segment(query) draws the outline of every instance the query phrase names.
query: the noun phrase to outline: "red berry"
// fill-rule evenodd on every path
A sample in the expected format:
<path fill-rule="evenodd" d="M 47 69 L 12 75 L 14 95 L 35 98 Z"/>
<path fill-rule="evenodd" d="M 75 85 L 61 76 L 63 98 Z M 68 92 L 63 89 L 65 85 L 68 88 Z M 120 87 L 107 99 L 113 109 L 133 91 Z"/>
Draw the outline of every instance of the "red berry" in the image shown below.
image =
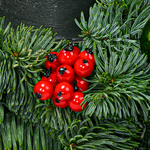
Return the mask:
<path fill-rule="evenodd" d="M 79 54 L 79 58 L 81 58 L 88 59 L 92 61 L 94 66 L 95 66 L 95 62 L 94 55 L 92 51 L 93 50 L 87 49 L 83 51 Z"/>
<path fill-rule="evenodd" d="M 56 72 L 52 71 L 52 70 L 51 66 L 44 74 L 41 79 L 41 81 L 49 81 L 52 85 L 53 86 L 55 87 L 57 83 L 57 81 Z"/>
<path fill-rule="evenodd" d="M 58 67 L 56 71 L 57 81 L 60 82 L 69 82 L 69 83 L 73 82 L 75 75 L 74 71 L 72 67 L 68 65 L 62 65 Z"/>
<path fill-rule="evenodd" d="M 34 87 L 34 92 L 36 100 L 37 99 L 43 100 L 47 100 L 47 99 L 51 98 L 51 97 L 53 94 L 53 87 L 51 83 L 47 81 L 40 81 L 36 83 Z"/>
<path fill-rule="evenodd" d="M 61 82 L 57 84 L 55 88 L 54 93 L 55 98 L 59 100 L 60 101 L 69 101 L 72 97 L 74 91 L 72 86 L 70 86 L 72 85 L 67 82 Z"/>
<path fill-rule="evenodd" d="M 67 46 L 63 49 L 60 51 L 58 59 L 60 63 L 64 65 L 64 64 L 67 65 L 73 66 L 74 64 L 74 63 L 78 57 L 78 51 L 74 50 L 74 46 L 73 45 L 69 45 Z"/>
<path fill-rule="evenodd" d="M 74 70 L 77 75 L 81 77 L 86 77 L 90 75 L 93 71 L 93 63 L 89 60 L 87 60 L 83 58 L 78 58 L 80 59 L 77 59 L 74 65 Z"/>
<path fill-rule="evenodd" d="M 80 104 L 83 102 L 84 98 L 84 94 L 80 92 L 74 92 L 73 95 L 72 99 L 68 102 L 68 104 L 71 110 L 72 109 L 74 111 L 78 112 L 84 110 L 87 105 L 87 103 L 84 104 L 84 106 Z"/>
<path fill-rule="evenodd" d="M 78 52 L 79 55 L 80 53 L 80 49 L 76 46 L 74 46 L 74 50 Z"/>
<path fill-rule="evenodd" d="M 53 96 L 52 100 L 55 106 L 60 108 L 64 108 L 68 106 L 68 102 L 66 101 L 60 101 Z"/>
<path fill-rule="evenodd" d="M 90 84 L 86 81 L 81 78 L 83 77 L 75 76 L 74 85 L 74 90 L 76 91 L 83 92 L 81 91 L 86 91 L 88 89 L 89 85 Z"/>
<path fill-rule="evenodd" d="M 58 60 L 59 53 L 55 52 L 50 52 L 46 57 L 47 59 L 45 63 L 45 65 L 47 69 L 51 67 L 53 71 L 54 69 L 54 71 L 61 65 L 60 62 Z"/>

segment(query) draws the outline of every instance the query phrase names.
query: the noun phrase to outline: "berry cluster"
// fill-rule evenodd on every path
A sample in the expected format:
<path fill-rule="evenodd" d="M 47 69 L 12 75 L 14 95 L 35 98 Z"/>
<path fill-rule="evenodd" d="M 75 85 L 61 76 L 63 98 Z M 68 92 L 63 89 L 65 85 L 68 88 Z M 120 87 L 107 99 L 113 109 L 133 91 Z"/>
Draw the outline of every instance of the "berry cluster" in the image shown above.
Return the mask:
<path fill-rule="evenodd" d="M 64 108 L 68 106 L 74 111 L 78 112 L 83 110 L 86 107 L 87 103 L 85 103 L 83 107 L 81 104 L 84 99 L 84 95 L 82 92 L 88 89 L 89 85 L 88 81 L 83 80 L 82 77 L 86 78 L 87 77 L 93 72 L 93 69 L 95 65 L 95 62 L 93 52 L 89 49 L 87 49 L 81 52 L 80 51 L 78 47 L 73 45 L 74 44 L 70 44 L 63 49 L 58 53 L 59 52 L 50 52 L 46 57 L 47 59 L 45 63 L 45 68 L 46 66 L 47 70 L 44 74 L 39 82 L 35 85 L 34 89 L 35 97 L 38 99 L 42 100 L 46 100 L 52 97 L 52 100 L 55 106 L 60 108 Z"/>

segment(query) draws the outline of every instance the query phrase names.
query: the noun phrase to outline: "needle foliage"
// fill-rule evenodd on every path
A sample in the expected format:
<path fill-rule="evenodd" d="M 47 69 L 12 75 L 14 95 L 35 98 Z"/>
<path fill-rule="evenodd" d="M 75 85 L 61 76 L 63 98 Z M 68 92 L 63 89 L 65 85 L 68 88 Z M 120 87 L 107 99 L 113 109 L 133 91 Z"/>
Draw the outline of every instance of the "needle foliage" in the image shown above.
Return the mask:
<path fill-rule="evenodd" d="M 95 58 L 96 66 L 93 73 L 88 78 L 84 79 L 89 82 L 89 89 L 83 93 L 85 94 L 83 104 L 87 103 L 87 107 L 81 112 L 72 112 L 69 107 L 62 109 L 56 107 L 53 103 L 51 99 L 44 101 L 36 100 L 33 91 L 34 86 L 40 79 L 45 70 L 44 65 L 46 55 L 52 51 L 59 51 L 69 43 L 71 42 L 65 39 L 55 43 L 55 35 L 50 28 L 43 28 L 42 26 L 36 29 L 32 26 L 28 27 L 21 23 L 16 29 L 11 28 L 11 23 L 4 27 L 4 17 L 0 17 L 0 110 L 0 150 L 78 150 L 82 149 L 89 150 L 142 150 L 150 149 L 149 141 L 150 139 L 149 133 L 150 123 L 149 115 L 150 105 L 150 67 L 147 56 L 141 52 L 140 44 L 140 40 L 143 28 L 150 18 L 150 0 L 96 0 L 94 5 L 89 8 L 89 18 L 85 21 L 84 12 L 81 12 L 81 18 L 79 22 L 76 18 L 75 21 L 76 25 L 81 29 L 81 33 L 80 37 L 83 37 L 83 42 L 75 43 L 82 52 L 86 48 L 92 49 Z"/>

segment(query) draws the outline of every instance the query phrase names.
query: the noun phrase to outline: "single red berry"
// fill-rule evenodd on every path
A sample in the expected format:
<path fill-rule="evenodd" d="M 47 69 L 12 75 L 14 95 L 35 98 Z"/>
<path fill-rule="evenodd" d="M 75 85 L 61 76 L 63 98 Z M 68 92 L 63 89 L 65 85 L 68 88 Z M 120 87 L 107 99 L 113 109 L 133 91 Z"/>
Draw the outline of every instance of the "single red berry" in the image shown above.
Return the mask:
<path fill-rule="evenodd" d="M 41 79 L 41 81 L 49 81 L 52 85 L 53 86 L 55 87 L 57 83 L 57 81 L 56 72 L 52 71 L 52 70 L 51 66 L 44 74 Z"/>
<path fill-rule="evenodd" d="M 59 100 L 60 101 L 69 101 L 72 97 L 74 91 L 73 88 L 70 83 L 66 82 L 61 82 L 57 84 L 55 88 L 54 93 L 55 98 Z"/>
<path fill-rule="evenodd" d="M 78 57 L 78 51 L 75 50 L 73 45 L 69 45 L 67 46 L 63 49 L 60 51 L 58 59 L 61 64 L 64 65 L 68 65 L 73 66 L 74 64 L 74 63 Z"/>
<path fill-rule="evenodd" d="M 75 76 L 74 85 L 74 90 L 76 91 L 83 92 L 81 91 L 86 91 L 88 89 L 89 85 L 90 84 L 86 81 L 81 78 L 83 77 Z"/>
<path fill-rule="evenodd" d="M 47 59 L 45 63 L 45 66 L 47 69 L 51 67 L 53 71 L 54 69 L 54 71 L 61 65 L 60 62 L 58 60 L 59 53 L 57 52 L 50 52 L 46 57 Z"/>
<path fill-rule="evenodd" d="M 93 71 L 93 65 L 92 61 L 84 59 L 85 58 L 80 58 L 78 59 L 77 59 L 74 65 L 74 70 L 77 75 L 81 77 L 86 77 L 90 75 Z"/>
<path fill-rule="evenodd" d="M 79 54 L 79 58 L 81 58 L 88 59 L 92 61 L 94 66 L 95 66 L 95 62 L 94 55 L 92 51 L 93 50 L 87 49 L 83 51 Z"/>
<path fill-rule="evenodd" d="M 84 104 L 84 106 L 80 104 L 83 102 L 84 98 L 84 94 L 80 92 L 74 92 L 73 95 L 72 99 L 68 102 L 68 104 L 71 110 L 76 111 L 74 112 L 79 112 L 83 110 L 84 110 L 87 105 L 87 103 Z"/>
<path fill-rule="evenodd" d="M 59 100 L 54 97 L 56 96 L 53 96 L 52 100 L 55 106 L 60 108 L 64 108 L 68 106 L 68 102 L 66 101 L 59 101 Z"/>
<path fill-rule="evenodd" d="M 80 49 L 76 46 L 74 46 L 74 51 L 75 51 L 79 52 L 77 53 L 80 54 Z"/>
<path fill-rule="evenodd" d="M 69 83 L 73 82 L 75 75 L 74 71 L 72 67 L 68 65 L 62 65 L 58 67 L 56 71 L 57 81 L 60 82 L 69 82 Z"/>
<path fill-rule="evenodd" d="M 51 97 L 53 94 L 53 87 L 51 83 L 47 81 L 40 81 L 36 83 L 34 87 L 34 92 L 36 100 L 37 99 L 43 100 L 47 100 L 47 99 L 51 98 Z"/>

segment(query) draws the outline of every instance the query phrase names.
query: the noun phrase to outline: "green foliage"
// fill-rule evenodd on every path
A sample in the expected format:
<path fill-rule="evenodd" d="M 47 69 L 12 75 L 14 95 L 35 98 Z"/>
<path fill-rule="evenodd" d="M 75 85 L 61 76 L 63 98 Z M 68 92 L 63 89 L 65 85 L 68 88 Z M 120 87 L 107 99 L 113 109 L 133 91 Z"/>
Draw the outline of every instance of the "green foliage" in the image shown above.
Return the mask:
<path fill-rule="evenodd" d="M 6 114 L 4 122 L 0 124 L 0 149 L 2 150 L 6 149 L 4 150 L 52 150 L 54 149 L 61 150 L 61 145 L 56 134 L 52 137 L 48 132 L 47 133 L 41 124 L 40 126 L 40 123 L 33 124 L 30 122 L 20 118 L 15 117 L 15 115 L 13 114 Z"/>
<path fill-rule="evenodd" d="M 8 60 L 9 58 L 11 62 L 11 66 L 16 70 L 14 71 L 18 71 L 21 77 L 21 83 L 24 79 L 25 80 L 27 81 L 27 77 L 32 78 L 33 75 L 34 77 L 34 74 L 42 70 L 38 68 L 41 68 L 38 66 L 40 66 L 44 63 L 46 54 L 50 51 L 53 46 L 55 42 L 55 39 L 53 38 L 53 34 L 51 30 L 52 29 L 48 29 L 42 28 L 42 26 L 38 29 L 34 29 L 34 27 L 33 26 L 27 27 L 26 28 L 24 24 L 19 25 L 16 30 L 15 32 L 13 28 L 9 28 L 8 34 L 5 38 L 2 44 L 2 51 L 3 53 L 8 55 Z"/>
<path fill-rule="evenodd" d="M 1 103 L 0 108 L 0 125 L 4 120 L 4 107 Z"/>
<path fill-rule="evenodd" d="M 96 0 L 97 3 L 101 3 L 106 7 L 108 7 L 111 3 L 115 3 L 117 6 L 117 4 L 122 5 L 124 4 L 130 6 L 133 1 L 129 0 Z M 142 3 L 141 9 L 147 5 L 149 5 L 150 3 L 150 1 L 148 0 L 144 0 Z M 136 4 L 140 3 L 142 1 L 139 0 L 137 0 L 133 2 L 136 2 Z"/>
<path fill-rule="evenodd" d="M 3 43 L 5 39 L 8 35 L 9 34 L 9 30 L 11 23 L 8 24 L 6 28 L 4 28 L 4 18 L 6 17 L 1 18 L 3 17 L 0 17 L 0 50 L 2 47 Z"/>
<path fill-rule="evenodd" d="M 65 126 L 65 130 L 61 133 L 59 137 L 61 142 L 65 147 L 66 150 L 78 150 L 82 149 L 89 150 L 89 149 L 96 150 L 125 150 L 130 149 L 138 145 L 138 144 L 139 143 L 130 141 L 132 137 L 136 137 L 136 135 L 138 131 L 135 127 L 127 122 L 124 121 L 116 122 L 115 123 L 108 120 L 96 125 L 92 122 L 90 118 L 88 118 L 83 121 L 79 120 L 74 120 L 71 124 L 70 126 Z"/>
<path fill-rule="evenodd" d="M 33 89 L 34 85 L 41 77 L 39 72 L 42 70 L 42 66 L 44 63 L 46 54 L 50 51 L 57 49 L 62 43 L 61 40 L 56 46 L 54 36 L 51 29 L 46 29 L 41 27 L 35 30 L 33 26 L 27 27 L 23 24 L 17 27 L 16 31 L 10 27 L 10 23 L 4 30 L 4 18 L 1 18 L 1 24 L 0 28 L 2 39 L 1 37 L 0 62 L 0 74 L 1 78 L 0 83 L 1 84 L 0 91 L 0 100 L 6 103 L 8 108 L 12 111 L 16 113 L 16 115 L 20 114 L 29 118 L 31 112 L 35 112 L 35 106 L 36 102 L 34 96 Z"/>
<path fill-rule="evenodd" d="M 150 116 L 148 120 L 149 121 L 143 122 L 143 120 L 141 120 L 142 130 L 143 130 L 141 136 L 141 141 L 139 142 L 141 142 L 139 146 L 139 147 L 144 148 L 141 150 L 149 150 L 150 148 L 150 135 L 149 137 L 150 133 Z"/>
<path fill-rule="evenodd" d="M 81 14 L 81 24 L 75 19 L 76 23 L 82 31 L 80 36 L 84 38 L 84 41 L 77 44 L 82 52 L 86 48 L 93 48 L 96 64 L 94 74 L 86 79 L 90 84 L 90 88 L 85 92 L 85 99 L 83 103 L 88 102 L 86 109 L 82 112 L 73 112 L 69 108 L 61 109 L 54 106 L 51 99 L 44 101 L 35 100 L 33 90 L 34 84 L 41 79 L 41 74 L 45 71 L 43 65 L 45 61 L 45 56 L 51 51 L 59 51 L 71 41 L 67 40 L 62 40 L 56 44 L 55 37 L 50 28 L 46 29 L 42 27 L 36 29 L 32 26 L 27 27 L 23 24 L 19 25 L 15 31 L 12 27 L 10 22 L 4 29 L 4 17 L 0 19 L 0 110 L 0 150 L 27 150 L 58 150 L 62 149 L 71 150 L 87 149 L 94 150 L 121 150 L 138 149 L 139 142 L 142 147 L 146 149 L 149 145 L 145 141 L 150 139 L 149 135 L 145 133 L 149 130 L 150 90 L 150 66 L 147 61 L 147 57 L 140 52 L 140 38 L 144 26 L 150 17 L 150 4 L 149 0 L 142 1 L 138 0 L 97 0 L 93 7 L 89 8 L 89 17 L 87 22 L 82 11 Z M 141 139 L 146 140 L 141 143 Z"/>
<path fill-rule="evenodd" d="M 51 100 L 46 104 L 44 103 L 37 104 L 39 105 L 36 105 L 36 108 L 41 108 L 43 111 L 41 117 L 40 115 L 41 124 L 45 127 L 46 127 L 47 130 L 51 130 L 56 131 L 56 130 L 60 131 L 64 129 L 64 124 L 68 124 L 67 125 L 71 124 L 72 120 L 76 118 L 76 114 L 73 112 L 71 113 L 69 108 L 62 109 L 55 106 L 54 105 Z"/>
<path fill-rule="evenodd" d="M 111 45 L 117 45 L 118 41 L 124 44 L 129 43 L 131 43 L 136 46 L 139 47 L 139 40 L 141 35 L 142 29 L 146 23 L 150 18 L 149 14 L 150 12 L 150 6 L 145 4 L 149 4 L 148 3 L 138 0 L 127 0 L 127 4 L 125 1 L 119 1 L 119 2 L 115 0 L 109 1 L 105 1 L 105 0 L 94 4 L 94 6 L 89 8 L 89 17 L 87 22 L 85 19 L 84 14 L 85 13 L 81 12 L 81 22 L 79 23 L 76 18 L 75 21 L 78 26 L 81 30 L 81 35 L 78 36 L 83 37 L 84 37 L 84 44 L 83 42 L 84 47 L 92 47 L 93 42 L 100 41 L 102 41 L 102 46 L 105 47 L 105 43 L 111 42 Z"/>
<path fill-rule="evenodd" d="M 149 52 L 150 42 L 150 19 L 145 26 L 142 33 L 141 40 L 141 51 L 147 55 L 148 57 L 148 62 L 150 62 L 150 56 Z"/>
<path fill-rule="evenodd" d="M 88 94 L 86 94 L 84 102 L 89 102 L 88 105 L 84 111 L 85 115 L 92 116 L 94 112 L 98 118 L 105 117 L 105 118 L 109 115 L 116 115 L 120 117 L 120 118 L 124 117 L 128 117 L 132 116 L 137 120 L 139 115 L 143 115 L 146 121 L 149 114 L 148 111 L 150 109 L 149 100 L 150 100 L 149 91 L 150 74 L 149 73 L 150 67 L 147 63 L 147 59 L 145 55 L 140 53 L 139 49 L 133 46 L 128 45 L 122 50 L 115 52 L 115 49 L 109 44 L 107 49 L 102 48 L 101 42 L 98 43 L 94 43 L 93 52 L 94 50 L 95 60 L 97 65 L 96 70 L 96 76 L 89 80 L 88 81 L 94 84 L 90 85 L 92 89 L 84 92 Z M 131 50 L 134 49 L 134 51 Z"/>

